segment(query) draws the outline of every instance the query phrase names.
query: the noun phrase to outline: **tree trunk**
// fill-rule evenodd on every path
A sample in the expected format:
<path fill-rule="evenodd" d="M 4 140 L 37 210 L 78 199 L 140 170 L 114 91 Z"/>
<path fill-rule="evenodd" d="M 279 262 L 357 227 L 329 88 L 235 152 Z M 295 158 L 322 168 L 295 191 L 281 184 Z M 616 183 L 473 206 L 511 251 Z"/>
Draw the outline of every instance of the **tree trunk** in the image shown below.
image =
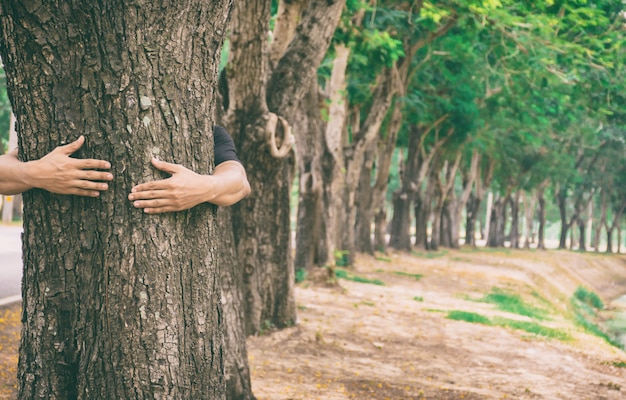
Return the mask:
<path fill-rule="evenodd" d="M 567 198 L 564 189 L 561 189 L 557 195 L 557 203 L 559 208 L 559 212 L 561 221 L 561 229 L 559 241 L 559 249 L 566 249 L 567 245 L 567 235 L 569 228 L 569 224 L 567 220 L 566 202 Z"/>
<path fill-rule="evenodd" d="M 373 204 L 374 200 L 373 188 L 371 183 L 375 160 L 377 157 L 377 143 L 373 141 L 364 155 L 364 160 L 359 179 L 357 191 L 355 197 L 356 218 L 355 231 L 355 245 L 358 252 L 373 254 L 372 237 L 372 231 L 371 227 L 373 222 L 374 208 Z"/>
<path fill-rule="evenodd" d="M 374 188 L 374 193 L 373 206 L 375 210 L 375 249 L 382 252 L 386 252 L 387 239 L 386 241 L 387 227 L 386 198 L 392 161 L 397 139 L 402 123 L 403 116 L 401 107 L 396 101 L 385 140 L 379 145 L 379 153 L 377 173 Z"/>
<path fill-rule="evenodd" d="M 422 184 L 419 181 L 418 171 L 423 161 L 421 154 L 422 136 L 424 133 L 414 127 L 410 133 L 408 148 L 408 153 L 406 161 L 401 160 L 400 171 L 401 188 L 397 192 L 393 194 L 393 213 L 390 228 L 390 246 L 395 249 L 409 251 L 411 247 L 411 241 L 410 232 L 411 220 L 410 213 L 413 200 L 416 193 L 419 189 L 418 184 Z"/>
<path fill-rule="evenodd" d="M 490 221 L 489 233 L 487 241 L 489 247 L 504 247 L 505 237 L 504 233 L 506 222 L 506 205 L 508 202 L 508 194 L 507 196 L 498 198 L 494 203 L 491 214 Z"/>
<path fill-rule="evenodd" d="M 585 221 L 582 217 L 577 219 L 579 230 L 579 245 L 578 250 L 581 251 L 586 251 L 586 237 L 585 230 L 586 226 Z"/>
<path fill-rule="evenodd" d="M 347 115 L 344 90 L 346 86 L 346 70 L 350 51 L 348 47 L 338 44 L 335 48 L 335 57 L 330 79 L 326 87 L 326 93 L 330 101 L 328 108 L 329 120 L 324 133 L 325 152 L 322 157 L 324 178 L 324 218 L 327 222 L 326 239 L 328 246 L 328 259 L 333 260 L 336 247 L 344 242 L 341 236 L 343 229 L 341 218 L 345 219 L 345 214 L 342 204 L 343 199 L 342 192 L 345 185 L 344 156 L 343 148 L 347 145 L 347 132 L 344 128 Z"/>
<path fill-rule="evenodd" d="M 321 166 L 324 126 L 319 110 L 318 86 L 316 81 L 312 81 L 308 92 L 303 99 L 294 127 L 294 132 L 299 132 L 297 140 L 298 146 L 296 147 L 299 173 L 299 198 L 296 231 L 295 269 L 311 270 L 315 266 L 322 267 L 329 261 L 326 237 L 326 221 L 323 217 L 323 178 Z"/>
<path fill-rule="evenodd" d="M 231 61 L 227 66 L 228 101 L 226 119 L 239 149 L 240 157 L 246 166 L 252 191 L 244 205 L 233 208 L 233 221 L 238 256 L 243 260 L 247 330 L 249 334 L 258 332 L 262 324 L 280 328 L 292 325 L 296 320 L 294 289 L 295 274 L 291 250 L 290 217 L 290 193 L 295 162 L 291 148 L 293 142 L 290 132 L 302 100 L 310 88 L 311 81 L 316 78 L 317 69 L 328 47 L 345 1 L 310 0 L 287 47 L 273 69 L 269 70 L 267 33 L 269 29 L 271 1 L 253 0 L 246 2 L 236 2 L 231 27 Z"/>
<path fill-rule="evenodd" d="M 606 224 L 606 218 L 608 206 L 607 196 L 605 190 L 602 190 L 601 197 L 601 213 L 600 218 L 597 222 L 593 240 L 592 246 L 595 252 L 599 252 L 599 246 L 601 233 L 602 229 Z"/>
<path fill-rule="evenodd" d="M 456 156 L 455 162 L 451 166 L 447 160 L 443 162 L 443 168 L 439 172 L 435 167 L 434 171 L 438 171 L 433 174 L 437 188 L 436 192 L 437 198 L 433 217 L 433 221 L 431 243 L 430 250 L 438 250 L 439 245 L 447 242 L 446 238 L 442 238 L 442 222 L 443 212 L 447 202 L 449 194 L 453 187 L 461 157 L 460 151 Z"/>
<path fill-rule="evenodd" d="M 510 202 L 511 204 L 511 218 L 510 245 L 511 248 L 515 249 L 519 248 L 519 202 L 520 192 L 518 189 Z"/>
<path fill-rule="evenodd" d="M 233 230 L 225 227 L 232 227 L 231 208 L 227 207 L 219 207 L 217 213 L 217 225 L 222 228 L 219 235 L 219 244 L 220 268 L 222 287 L 222 298 L 225 332 L 224 358 L 226 386 L 226 398 L 230 400 L 255 400 L 251 387 L 250 373 L 248 363 L 244 317 L 243 280 L 243 272 L 236 255 Z"/>
<path fill-rule="evenodd" d="M 466 222 L 465 241 L 465 245 L 473 247 L 476 247 L 476 234 L 475 230 L 477 217 L 480 204 L 478 197 L 472 192 L 468 201 L 466 205 Z"/>
<path fill-rule="evenodd" d="M 527 196 L 529 195 L 527 193 L 523 192 L 524 197 L 523 198 L 525 220 L 524 231 L 524 248 L 529 249 L 532 242 L 533 244 L 534 242 L 533 224 L 535 208 L 535 203 L 537 199 L 536 195 Z"/>
<path fill-rule="evenodd" d="M 440 245 L 444 247 L 448 247 L 448 248 L 452 247 L 451 236 L 451 221 L 450 202 L 446 201 L 443 206 L 441 218 L 440 239 Z"/>
<path fill-rule="evenodd" d="M 353 122 L 357 122 L 358 128 L 353 130 L 354 134 L 352 142 L 345 148 L 343 157 L 345 176 L 343 195 L 342 208 L 336 211 L 337 215 L 341 214 L 345 215 L 345 224 L 343 240 L 338 247 L 346 251 L 348 264 L 352 266 L 356 249 L 355 231 L 356 225 L 356 209 L 355 202 L 357 189 L 368 148 L 376 142 L 383 120 L 389 109 L 396 89 L 395 76 L 391 69 L 386 69 L 379 77 L 379 81 L 374 92 L 371 107 L 363 124 L 358 123 L 360 111 L 353 114 Z"/>
<path fill-rule="evenodd" d="M 545 199 L 544 194 L 545 186 L 543 183 L 539 185 L 537 192 L 538 212 L 538 221 L 539 223 L 537 235 L 538 238 L 537 243 L 537 249 L 544 250 L 546 249 L 545 244 L 545 230 L 546 220 Z"/>
<path fill-rule="evenodd" d="M 3 30 L 1 51 L 21 143 L 20 158 L 29 161 L 43 156 L 57 146 L 84 134 L 87 141 L 76 157 L 110 159 L 115 178 L 98 198 L 62 196 L 34 189 L 24 194 L 23 277 L 23 324 L 19 366 L 19 399 L 49 398 L 64 399 L 141 399 L 145 398 L 224 399 L 223 314 L 220 303 L 221 288 L 217 273 L 217 233 L 214 207 L 205 204 L 184 212 L 156 215 L 143 214 L 126 199 L 131 188 L 138 183 L 163 178 L 148 162 L 154 155 L 204 174 L 211 173 L 213 160 L 212 134 L 218 62 L 229 11 L 228 1 L 189 1 L 168 5 L 170 12 L 163 12 L 164 5 L 146 4 L 141 8 L 128 8 L 120 3 L 31 1 L 27 3 L 3 1 L 0 22 Z"/>
<path fill-rule="evenodd" d="M 423 228 L 426 234 L 424 238 L 424 249 L 428 250 L 432 250 L 432 233 L 433 229 L 431 229 L 431 236 L 429 237 L 427 233 L 428 231 L 428 223 L 431 219 L 432 214 L 433 210 L 433 198 L 435 197 L 436 187 L 437 189 L 436 176 L 432 170 L 428 178 L 420 212 L 420 216 L 423 217 L 424 224 Z"/>
<path fill-rule="evenodd" d="M 426 249 L 428 240 L 428 234 L 427 229 L 429 217 L 430 207 L 426 204 L 427 192 L 418 191 L 414 200 L 415 233 L 415 246 Z"/>
<path fill-rule="evenodd" d="M 618 231 L 618 254 L 619 252 L 620 241 L 621 239 L 619 234 L 620 232 L 620 222 L 624 213 L 626 209 L 626 203 L 623 203 L 620 208 L 615 210 L 615 213 L 612 224 L 610 226 L 606 225 L 607 237 L 607 246 L 606 253 L 613 253 L 613 249 L 612 240 L 613 232 L 616 228 Z"/>
<path fill-rule="evenodd" d="M 454 195 L 454 187 L 451 188 L 450 202 L 451 214 L 450 213 L 451 221 L 450 231 L 451 237 L 451 248 L 459 248 L 460 234 L 460 226 L 462 218 L 462 213 L 463 209 L 466 209 L 466 205 L 469 200 L 478 172 L 478 166 L 481 158 L 478 152 L 473 151 L 468 170 L 463 171 L 463 186 L 461 194 L 458 198 Z"/>

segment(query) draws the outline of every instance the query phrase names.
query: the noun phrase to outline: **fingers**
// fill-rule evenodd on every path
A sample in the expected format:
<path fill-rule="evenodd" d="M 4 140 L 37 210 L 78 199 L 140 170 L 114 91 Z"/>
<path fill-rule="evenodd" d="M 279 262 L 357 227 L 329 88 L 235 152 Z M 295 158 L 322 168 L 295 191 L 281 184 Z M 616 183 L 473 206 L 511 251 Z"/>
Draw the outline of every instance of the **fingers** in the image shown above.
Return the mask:
<path fill-rule="evenodd" d="M 180 211 L 182 209 L 180 207 L 176 207 L 174 203 L 173 203 L 167 199 L 161 199 L 155 199 L 136 201 L 133 202 L 133 206 L 136 208 L 143 209 L 143 212 L 147 214 L 156 214 L 170 212 Z"/>
<path fill-rule="evenodd" d="M 57 150 L 69 156 L 70 155 L 79 150 L 80 148 L 83 144 L 85 140 L 84 136 L 82 134 L 77 140 L 73 142 L 63 146 L 58 146 Z"/>
<path fill-rule="evenodd" d="M 170 163 L 156 159 L 157 158 L 152 158 L 151 162 L 154 166 L 156 168 L 164 172 L 166 172 L 170 174 L 173 174 L 180 171 L 183 167 L 177 164 Z"/>
<path fill-rule="evenodd" d="M 111 167 L 110 163 L 106 161 L 102 160 L 92 159 L 76 159 L 75 162 L 76 167 L 80 169 L 110 169 Z"/>

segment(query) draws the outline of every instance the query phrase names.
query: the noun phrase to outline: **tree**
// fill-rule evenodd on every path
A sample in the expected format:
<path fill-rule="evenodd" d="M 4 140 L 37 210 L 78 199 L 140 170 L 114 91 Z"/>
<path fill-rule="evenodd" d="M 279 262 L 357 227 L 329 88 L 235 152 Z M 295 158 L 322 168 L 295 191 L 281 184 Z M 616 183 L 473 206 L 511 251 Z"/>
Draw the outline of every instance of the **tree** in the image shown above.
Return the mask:
<path fill-rule="evenodd" d="M 316 76 L 317 69 L 328 47 L 346 0 L 309 0 L 301 13 L 297 26 L 280 28 L 290 39 L 269 42 L 268 35 L 272 3 L 265 0 L 251 0 L 235 2 L 230 39 L 231 49 L 229 62 L 225 69 L 226 86 L 225 121 L 238 147 L 240 156 L 247 168 L 252 191 L 245 204 L 233 207 L 233 224 L 238 257 L 243 263 L 247 333 L 252 334 L 258 332 L 263 324 L 283 328 L 296 322 L 296 310 L 293 289 L 295 278 L 291 247 L 289 195 L 293 178 L 294 163 L 291 130 L 302 100 Z"/>
<path fill-rule="evenodd" d="M 136 2 L 132 4 L 120 2 L 63 1 L 52 3 L 44 1 L 15 2 L 1 1 L 0 21 L 2 33 L 0 47 L 20 140 L 20 156 L 24 161 L 40 158 L 56 146 L 84 134 L 87 140 L 78 157 L 109 159 L 115 177 L 108 191 L 97 198 L 78 198 L 34 190 L 24 193 L 24 246 L 23 327 L 19 366 L 19 399 L 47 398 L 70 399 L 106 398 L 115 399 L 146 398 L 224 399 L 223 322 L 217 269 L 215 208 L 204 204 L 186 212 L 158 215 L 142 214 L 126 198 L 134 184 L 161 177 L 148 163 L 152 156 L 181 164 L 206 175 L 213 169 L 212 132 L 219 57 L 230 9 L 230 1 Z"/>

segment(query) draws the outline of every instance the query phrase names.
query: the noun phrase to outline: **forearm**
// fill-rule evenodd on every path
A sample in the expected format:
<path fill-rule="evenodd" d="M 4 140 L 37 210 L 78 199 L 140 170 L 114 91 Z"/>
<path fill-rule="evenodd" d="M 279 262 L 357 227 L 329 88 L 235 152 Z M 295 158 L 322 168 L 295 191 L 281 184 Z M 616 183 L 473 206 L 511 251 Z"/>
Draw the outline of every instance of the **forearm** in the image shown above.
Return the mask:
<path fill-rule="evenodd" d="M 17 157 L 17 149 L 7 154 L 0 156 L 0 194 L 9 195 L 18 194 L 33 188 L 32 180 L 28 171 L 30 166 L 28 163 L 21 162 Z"/>
<path fill-rule="evenodd" d="M 210 185 L 211 189 L 206 191 L 204 201 L 221 206 L 229 206 L 238 202 L 250 194 L 250 186 L 246 175 L 246 171 L 240 163 L 236 161 L 227 161 L 220 164 L 216 167 L 213 175 L 203 177 L 212 181 Z"/>

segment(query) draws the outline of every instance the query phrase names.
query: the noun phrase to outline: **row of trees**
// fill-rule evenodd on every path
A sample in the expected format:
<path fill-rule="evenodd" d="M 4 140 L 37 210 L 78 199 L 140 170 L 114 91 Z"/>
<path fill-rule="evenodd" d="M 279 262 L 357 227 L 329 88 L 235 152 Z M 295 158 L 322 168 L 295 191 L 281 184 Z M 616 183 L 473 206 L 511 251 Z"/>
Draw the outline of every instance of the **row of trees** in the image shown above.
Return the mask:
<path fill-rule="evenodd" d="M 24 205 L 24 335 L 20 355 L 20 398 L 137 398 L 144 397 L 253 399 L 244 339 L 268 326 L 283 328 L 297 322 L 294 294 L 294 271 L 330 265 L 339 250 L 351 264 L 355 253 L 396 248 L 458 246 L 463 224 L 466 244 L 474 244 L 476 220 L 489 190 L 496 194 L 489 221 L 489 246 L 503 246 L 507 224 L 511 246 L 520 246 L 520 203 L 526 204 L 525 225 L 538 221 L 538 247 L 543 247 L 546 201 L 555 200 L 561 215 L 562 247 L 571 228 L 586 229 L 590 204 L 595 204 L 596 229 L 619 230 L 626 204 L 624 4 L 619 0 L 595 2 L 486 0 L 398 1 L 320 0 L 209 2 L 187 0 L 173 6 L 167 2 L 106 3 L 68 1 L 57 7 L 39 0 L 23 4 L 2 1 L 2 53 L 25 160 L 40 157 L 79 128 L 88 138 L 81 156 L 110 159 L 117 177 L 101 200 L 64 198 L 37 191 L 27 193 Z M 124 198 L 134 183 L 156 175 L 146 161 L 156 153 L 201 172 L 211 172 L 210 128 L 217 121 L 232 133 L 251 181 L 252 196 L 227 210 L 204 207 L 171 215 L 149 216 L 137 213 Z M 299 187 L 295 257 L 292 251 L 289 194 L 296 175 Z M 400 152 L 398 188 L 388 187 L 395 155 Z M 217 81 L 222 38 L 227 37 L 227 60 Z"/>

